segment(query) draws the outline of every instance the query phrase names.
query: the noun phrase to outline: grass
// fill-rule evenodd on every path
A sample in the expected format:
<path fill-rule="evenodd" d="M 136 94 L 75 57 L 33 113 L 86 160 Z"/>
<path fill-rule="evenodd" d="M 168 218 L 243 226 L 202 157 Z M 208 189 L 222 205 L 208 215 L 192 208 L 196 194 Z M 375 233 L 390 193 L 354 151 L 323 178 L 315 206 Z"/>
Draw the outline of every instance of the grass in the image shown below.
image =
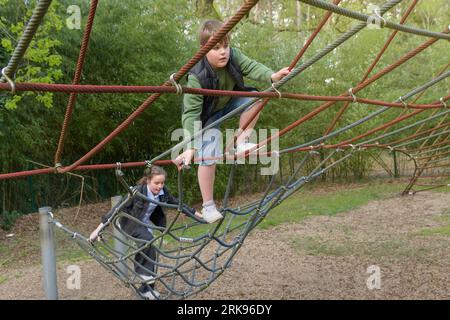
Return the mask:
<path fill-rule="evenodd" d="M 299 223 L 304 219 L 312 216 L 323 215 L 332 215 L 356 209 L 374 200 L 382 199 L 399 193 L 404 189 L 404 184 L 398 183 L 375 182 L 368 184 L 359 184 L 353 185 L 349 188 L 344 190 L 340 187 L 335 191 L 323 191 L 321 183 L 308 186 L 284 201 L 278 206 L 271 210 L 268 215 L 257 227 L 266 230 L 284 223 Z M 185 232 L 182 236 L 194 238 L 204 234 L 214 227 L 209 225 L 198 225 Z M 233 219 L 232 226 L 236 226 L 240 223 L 245 222 L 248 217 L 236 217 Z M 178 244 L 171 238 L 166 236 L 165 240 L 170 244 L 175 246 Z M 225 221 L 220 228 L 218 233 L 226 227 Z M 242 231 L 240 228 L 237 232 Z"/>
<path fill-rule="evenodd" d="M 266 230 L 284 223 L 298 223 L 307 217 L 321 215 L 328 215 L 330 216 L 356 209 L 372 201 L 381 199 L 402 193 L 406 183 L 396 181 L 387 184 L 385 180 L 380 180 L 367 183 L 352 184 L 348 189 L 343 189 L 342 185 L 338 185 L 337 191 L 322 191 L 323 188 L 326 189 L 330 186 L 319 183 L 308 185 L 284 201 L 278 206 L 271 210 L 268 215 L 257 227 Z M 189 238 L 194 238 L 213 231 L 215 225 L 198 225 L 182 232 L 177 232 L 177 236 Z M 235 217 L 231 224 L 231 228 L 245 222 L 249 216 Z M 168 244 L 178 246 L 177 242 L 170 237 L 164 237 Z M 432 189 L 433 192 L 449 192 L 450 188 Z M 227 221 L 225 221 L 216 234 L 220 234 L 227 226 Z M 235 233 L 242 231 L 242 227 L 235 231 Z M 177 223 L 176 226 L 182 226 L 183 224 Z"/>
<path fill-rule="evenodd" d="M 293 195 L 271 211 L 268 215 L 256 228 L 269 229 L 284 223 L 298 223 L 309 217 L 320 215 L 327 215 L 331 216 L 356 209 L 372 201 L 390 197 L 400 193 L 404 187 L 404 183 L 388 183 L 383 181 L 348 185 L 344 190 L 343 185 L 325 185 L 318 183 L 309 185 Z M 11 266 L 25 258 L 33 256 L 35 261 L 40 253 L 39 240 L 37 236 L 32 239 L 10 239 L 6 245 L 0 243 L 0 266 Z M 76 262 L 90 259 L 89 255 L 82 250 L 65 234 L 55 230 L 55 239 L 58 261 Z M 325 243 L 317 239 L 305 239 L 305 243 L 297 244 L 311 251 L 315 251 L 320 254 L 340 255 L 345 254 L 350 248 L 351 244 L 340 244 L 340 246 L 330 243 Z M 183 233 L 177 231 L 177 236 L 194 237 L 202 235 L 213 229 L 214 225 L 200 225 Z M 423 235 L 450 234 L 450 217 L 448 223 L 440 228 L 423 230 Z M 244 221 L 249 217 L 238 217 L 233 220 L 234 225 Z M 170 245 L 177 245 L 169 236 L 164 238 Z M 225 228 L 226 224 L 222 223 L 221 229 Z M 346 230 L 349 235 L 352 230 Z M 443 192 L 438 189 L 434 192 Z"/>
<path fill-rule="evenodd" d="M 449 225 L 442 227 L 430 229 L 426 229 L 422 230 L 421 235 L 427 236 L 444 235 L 450 236 L 450 223 Z"/>
<path fill-rule="evenodd" d="M 430 190 L 431 191 L 437 193 L 450 193 L 450 187 L 446 186 L 448 187 L 443 187 Z"/>
<path fill-rule="evenodd" d="M 32 239 L 25 239 L 13 238 L 8 240 L 6 244 L 0 244 L 0 267 L 7 267 L 14 264 L 25 260 L 31 256 L 36 252 L 40 252 L 39 242 Z"/>
<path fill-rule="evenodd" d="M 3 260 L 7 260 L 9 259 L 5 256 L 8 254 L 8 247 L 5 245 L 1 243 L 0 244 L 0 257 L 5 257 L 5 259 L 0 259 L 0 268 L 3 264 L 2 262 Z"/>
<path fill-rule="evenodd" d="M 267 229 L 285 222 L 297 223 L 308 217 L 318 215 L 334 215 L 338 213 L 353 210 L 371 201 L 385 198 L 402 190 L 403 185 L 391 184 L 376 184 L 323 194 L 303 193 L 286 200 L 283 204 L 273 210 L 260 226 Z M 407 257 L 414 257 L 419 258 L 427 255 L 426 248 L 410 248 L 405 241 L 400 239 L 369 243 L 358 243 L 351 240 L 352 239 L 337 242 L 323 239 L 319 236 L 311 236 L 297 239 L 289 239 L 293 247 L 312 255 L 337 256 L 355 255 L 376 258 L 384 256 Z M 450 236 L 450 212 L 448 208 L 441 216 L 435 219 L 442 225 L 438 227 L 424 229 L 417 235 L 424 236 Z M 341 230 L 347 235 L 351 235 L 351 229 L 345 229 Z M 443 189 L 432 191 L 443 193 L 449 190 Z"/>
<path fill-rule="evenodd" d="M 424 178 L 426 179 L 421 179 L 419 183 L 424 184 L 434 185 L 447 184 L 447 186 L 443 186 L 439 188 L 429 190 L 430 192 L 439 193 L 449 193 L 450 191 L 450 180 L 448 179 L 438 180 L 431 178 Z M 417 186 L 413 189 L 420 190 L 425 188 L 427 187 L 423 187 Z"/>
<path fill-rule="evenodd" d="M 23 263 L 27 263 L 28 260 L 39 261 L 40 249 L 40 240 L 38 235 L 34 235 L 26 238 L 15 237 L 10 239 L 4 244 L 0 243 L 0 267 L 8 267 Z M 90 256 L 78 247 L 69 237 L 58 230 L 54 230 L 56 257 L 58 261 L 71 262 L 76 262 L 88 260 Z"/>
<path fill-rule="evenodd" d="M 337 191 L 322 191 L 322 184 L 315 184 L 305 188 L 284 201 L 277 207 L 270 211 L 268 215 L 256 228 L 269 229 L 284 223 L 297 223 L 308 217 L 318 215 L 334 215 L 338 213 L 345 212 L 355 209 L 364 205 L 371 201 L 391 196 L 402 191 L 404 185 L 396 183 L 375 182 L 370 184 L 357 184 L 348 189 L 342 190 L 340 186 Z M 188 238 L 194 238 L 205 234 L 214 229 L 215 225 L 197 225 L 182 232 L 176 232 L 176 235 Z M 232 222 L 231 227 L 241 224 L 247 220 L 248 216 L 235 217 Z M 166 236 L 163 240 L 171 247 L 176 248 L 179 244 L 173 238 Z M 227 220 L 221 226 L 217 234 L 219 234 L 227 227 Z M 234 234 L 243 231 L 241 226 Z"/>
<path fill-rule="evenodd" d="M 63 261 L 73 263 L 89 260 L 91 258 L 88 254 L 77 247 L 74 246 L 73 248 L 64 247 L 64 250 L 58 253 L 57 256 L 58 261 Z"/>
<path fill-rule="evenodd" d="M 59 231 L 60 230 L 54 230 L 55 243 L 56 251 L 56 257 L 58 261 L 61 261 L 73 263 L 87 260 L 91 257 L 79 247 L 73 240 L 69 238 L 67 234 Z"/>
<path fill-rule="evenodd" d="M 442 216 L 441 216 L 436 219 L 442 226 L 433 228 L 428 228 L 421 230 L 420 235 L 425 236 L 439 236 L 443 235 L 446 236 L 450 236 L 450 210 L 448 210 L 444 212 Z"/>
<path fill-rule="evenodd" d="M 353 256 L 370 257 L 376 259 L 383 257 L 404 257 L 409 258 L 413 257 L 417 258 L 421 258 L 426 256 L 428 252 L 425 248 L 411 248 L 408 244 L 406 239 L 398 239 L 368 242 L 357 242 L 350 240 L 341 240 L 337 241 L 325 240 L 320 237 L 312 236 L 307 237 L 292 239 L 290 241 L 293 247 L 297 250 L 304 251 L 307 255 L 322 256 L 333 256 L 337 257 L 348 256 Z"/>
<path fill-rule="evenodd" d="M 310 236 L 299 239 L 292 239 L 292 245 L 295 249 L 304 251 L 311 255 L 339 256 L 343 256 L 347 254 L 351 249 L 348 245 L 340 244 L 333 243 L 325 241 L 319 237 L 313 237 Z"/>
<path fill-rule="evenodd" d="M 374 183 L 353 188 L 320 194 L 317 194 L 314 189 L 305 191 L 297 194 L 286 200 L 279 206 L 273 209 L 266 218 L 259 226 L 263 229 L 268 229 L 283 223 L 297 223 L 310 216 L 323 215 L 328 215 L 330 216 L 356 209 L 372 201 L 388 197 L 398 193 L 403 189 L 403 184 L 388 184 Z"/>

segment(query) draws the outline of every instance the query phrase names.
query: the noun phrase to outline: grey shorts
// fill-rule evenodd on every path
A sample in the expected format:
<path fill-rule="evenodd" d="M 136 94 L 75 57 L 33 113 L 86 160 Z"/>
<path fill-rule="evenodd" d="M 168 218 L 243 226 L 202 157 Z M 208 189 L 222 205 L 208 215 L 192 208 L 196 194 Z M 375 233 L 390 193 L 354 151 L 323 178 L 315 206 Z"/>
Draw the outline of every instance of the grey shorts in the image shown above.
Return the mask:
<path fill-rule="evenodd" d="M 223 139 L 222 135 L 220 131 L 220 124 L 216 126 L 205 131 L 203 134 L 201 141 L 198 142 L 197 149 L 199 158 L 221 157 L 223 153 Z M 214 113 L 210 118 L 205 125 L 206 126 L 214 122 L 229 113 L 235 110 L 239 107 L 249 102 L 255 98 L 249 97 L 233 97 L 227 104 L 224 108 Z M 202 165 L 212 165 L 218 162 L 220 160 L 211 160 L 202 160 L 195 163 Z M 250 110 L 255 104 L 253 104 L 248 107 L 242 110 L 239 115 L 245 112 Z"/>

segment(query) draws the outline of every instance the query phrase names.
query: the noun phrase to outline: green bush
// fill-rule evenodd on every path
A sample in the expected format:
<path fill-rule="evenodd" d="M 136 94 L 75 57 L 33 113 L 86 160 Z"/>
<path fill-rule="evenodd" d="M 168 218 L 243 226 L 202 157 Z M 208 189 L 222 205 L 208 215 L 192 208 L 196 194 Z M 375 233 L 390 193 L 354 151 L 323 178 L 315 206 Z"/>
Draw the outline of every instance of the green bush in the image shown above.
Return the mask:
<path fill-rule="evenodd" d="M 0 217 L 0 228 L 3 230 L 8 231 L 13 227 L 15 222 L 15 221 L 23 214 L 17 211 L 3 211 Z"/>

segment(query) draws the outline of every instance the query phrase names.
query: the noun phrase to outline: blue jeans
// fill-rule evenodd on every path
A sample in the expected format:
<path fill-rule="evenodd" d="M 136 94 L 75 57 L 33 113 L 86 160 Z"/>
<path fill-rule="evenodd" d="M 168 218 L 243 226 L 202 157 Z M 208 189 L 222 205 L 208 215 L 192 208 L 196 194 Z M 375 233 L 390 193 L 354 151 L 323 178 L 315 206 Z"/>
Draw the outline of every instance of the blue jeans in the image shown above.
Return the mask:
<path fill-rule="evenodd" d="M 201 146 L 198 146 L 198 156 L 201 158 L 218 157 L 222 155 L 223 148 L 222 139 L 222 135 L 218 133 L 220 130 L 220 124 L 219 124 L 205 131 L 203 134 L 201 142 Z M 239 107 L 249 102 L 255 98 L 249 97 L 233 97 L 223 108 L 215 112 L 206 122 L 205 127 L 221 118 L 222 117 L 237 109 Z M 218 160 L 203 160 L 203 161 L 196 162 L 200 165 L 211 165 L 217 163 Z M 250 110 L 255 104 L 253 104 L 245 108 L 236 115 L 241 115 L 242 113 Z"/>

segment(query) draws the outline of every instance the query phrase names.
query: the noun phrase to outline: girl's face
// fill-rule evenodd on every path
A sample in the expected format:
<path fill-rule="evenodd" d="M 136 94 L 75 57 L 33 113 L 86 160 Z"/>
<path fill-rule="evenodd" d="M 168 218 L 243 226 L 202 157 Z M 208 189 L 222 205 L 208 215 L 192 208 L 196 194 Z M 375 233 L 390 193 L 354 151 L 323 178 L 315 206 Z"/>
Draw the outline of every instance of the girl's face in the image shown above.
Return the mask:
<path fill-rule="evenodd" d="M 216 44 L 206 55 L 208 61 L 210 65 L 214 68 L 221 68 L 225 67 L 228 62 L 230 55 L 230 48 L 227 42 L 223 42 Z"/>
<path fill-rule="evenodd" d="M 156 195 L 161 191 L 164 186 L 165 180 L 165 176 L 163 175 L 156 175 L 151 178 L 152 179 L 147 179 L 147 184 L 151 192 L 155 195 Z"/>

